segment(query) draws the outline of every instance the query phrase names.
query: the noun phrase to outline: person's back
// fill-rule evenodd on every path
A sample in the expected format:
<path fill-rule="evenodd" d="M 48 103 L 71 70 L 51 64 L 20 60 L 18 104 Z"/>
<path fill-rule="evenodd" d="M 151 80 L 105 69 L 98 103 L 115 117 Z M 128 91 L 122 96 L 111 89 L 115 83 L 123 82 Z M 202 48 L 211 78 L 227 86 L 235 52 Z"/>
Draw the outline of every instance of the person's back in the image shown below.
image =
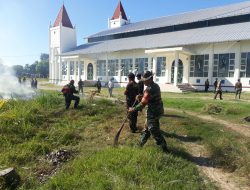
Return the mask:
<path fill-rule="evenodd" d="M 111 79 L 108 83 L 108 88 L 114 88 L 114 84 L 112 80 Z"/>
<path fill-rule="evenodd" d="M 214 83 L 215 90 L 217 87 L 218 83 L 217 78 Z"/>
<path fill-rule="evenodd" d="M 238 94 L 239 95 L 239 99 L 240 99 L 242 88 L 242 82 L 241 84 L 240 79 L 238 79 L 238 81 L 235 85 L 235 97 L 236 99 Z"/>
<path fill-rule="evenodd" d="M 142 95 L 143 95 L 144 89 L 144 84 L 142 80 L 141 79 L 141 74 L 137 74 L 138 86 L 139 94 Z"/>
<path fill-rule="evenodd" d="M 34 87 L 37 89 L 38 82 L 36 78 L 34 81 Z"/>
<path fill-rule="evenodd" d="M 126 95 L 127 105 L 128 108 L 132 106 L 135 101 L 136 97 L 138 94 L 138 84 L 134 81 L 130 81 L 127 85 L 126 90 L 124 94 Z"/>
<path fill-rule="evenodd" d="M 163 107 L 163 103 L 161 97 L 161 93 L 159 85 L 153 82 L 152 82 L 150 86 L 147 87 L 145 91 L 149 92 L 150 98 L 148 102 L 148 106 L 147 115 L 150 115 L 152 117 L 157 116 L 155 117 L 162 115 L 164 111 Z"/>
<path fill-rule="evenodd" d="M 235 85 L 235 88 L 238 89 L 242 89 L 242 83 L 238 81 Z"/>

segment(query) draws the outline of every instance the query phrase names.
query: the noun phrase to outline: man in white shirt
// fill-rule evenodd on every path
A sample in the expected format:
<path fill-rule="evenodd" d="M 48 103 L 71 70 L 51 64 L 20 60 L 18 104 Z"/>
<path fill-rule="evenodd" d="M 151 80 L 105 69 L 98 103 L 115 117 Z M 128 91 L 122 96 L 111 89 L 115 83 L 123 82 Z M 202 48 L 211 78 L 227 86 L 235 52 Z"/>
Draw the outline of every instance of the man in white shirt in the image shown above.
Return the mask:
<path fill-rule="evenodd" d="M 111 78 L 108 83 L 108 88 L 110 97 L 112 97 L 112 91 L 114 87 L 113 78 Z"/>

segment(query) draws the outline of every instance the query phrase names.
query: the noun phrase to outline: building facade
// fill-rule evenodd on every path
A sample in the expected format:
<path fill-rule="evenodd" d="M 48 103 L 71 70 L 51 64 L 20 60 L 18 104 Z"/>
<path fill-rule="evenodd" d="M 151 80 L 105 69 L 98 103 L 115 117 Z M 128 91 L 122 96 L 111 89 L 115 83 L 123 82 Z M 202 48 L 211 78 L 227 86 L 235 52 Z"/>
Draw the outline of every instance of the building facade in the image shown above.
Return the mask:
<path fill-rule="evenodd" d="M 53 26 L 50 27 L 50 82 L 59 84 L 66 83 L 72 79 L 77 81 L 80 79 L 88 81 L 95 81 L 99 79 L 104 83 L 113 77 L 117 85 L 124 86 L 129 82 L 127 76 L 129 72 L 142 74 L 149 69 L 155 73 L 154 80 L 160 85 L 162 90 L 176 92 L 180 91 L 179 86 L 184 84 L 199 90 L 203 90 L 205 81 L 208 78 L 211 86 L 209 90 L 213 90 L 212 85 L 216 78 L 222 81 L 223 90 L 234 91 L 234 86 L 238 79 L 241 79 L 244 91 L 250 91 L 250 1 L 240 3 L 190 12 L 177 15 L 163 17 L 135 23 L 131 23 L 126 14 L 120 1 L 113 16 L 108 22 L 108 29 L 97 33 L 88 37 L 85 44 L 78 46 L 76 44 L 76 34 L 75 29 L 72 25 L 64 6 L 63 5 Z"/>

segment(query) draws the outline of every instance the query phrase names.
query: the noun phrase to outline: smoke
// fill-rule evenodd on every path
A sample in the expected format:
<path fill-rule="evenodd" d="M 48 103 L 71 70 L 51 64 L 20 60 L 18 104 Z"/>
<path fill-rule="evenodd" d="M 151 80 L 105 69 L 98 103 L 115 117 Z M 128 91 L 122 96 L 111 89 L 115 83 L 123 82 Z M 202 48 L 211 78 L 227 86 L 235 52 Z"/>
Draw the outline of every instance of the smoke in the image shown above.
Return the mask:
<path fill-rule="evenodd" d="M 35 92 L 34 91 L 30 86 L 30 82 L 28 81 L 26 81 L 26 83 L 19 84 L 18 79 L 15 75 L 13 69 L 7 66 L 3 65 L 1 59 L 0 60 L 0 99 L 2 98 L 6 99 L 15 98 L 29 98 L 33 96 Z"/>

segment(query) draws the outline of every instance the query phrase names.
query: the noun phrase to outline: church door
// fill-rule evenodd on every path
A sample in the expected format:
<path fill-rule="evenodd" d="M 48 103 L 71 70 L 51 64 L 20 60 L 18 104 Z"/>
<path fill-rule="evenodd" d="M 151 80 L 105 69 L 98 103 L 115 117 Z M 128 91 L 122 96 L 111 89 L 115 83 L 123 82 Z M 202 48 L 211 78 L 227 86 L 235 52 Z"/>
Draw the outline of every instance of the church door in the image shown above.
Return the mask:
<path fill-rule="evenodd" d="M 179 84 L 181 84 L 183 80 L 183 62 L 179 59 L 178 63 L 178 67 L 177 82 Z M 171 83 L 174 83 L 174 73 L 175 61 L 172 62 L 171 73 Z"/>
<path fill-rule="evenodd" d="M 89 63 L 87 67 L 87 80 L 93 80 L 93 64 L 91 63 Z"/>

